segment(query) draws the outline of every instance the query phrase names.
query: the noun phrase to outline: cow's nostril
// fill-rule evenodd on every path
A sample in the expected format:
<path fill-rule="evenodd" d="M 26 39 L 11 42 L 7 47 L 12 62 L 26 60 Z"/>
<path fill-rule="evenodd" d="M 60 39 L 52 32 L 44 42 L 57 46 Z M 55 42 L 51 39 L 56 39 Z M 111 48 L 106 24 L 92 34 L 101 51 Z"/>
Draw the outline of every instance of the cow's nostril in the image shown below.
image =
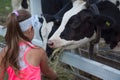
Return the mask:
<path fill-rule="evenodd" d="M 54 46 L 54 43 L 53 42 L 49 40 L 48 43 L 49 46 L 52 47 Z"/>

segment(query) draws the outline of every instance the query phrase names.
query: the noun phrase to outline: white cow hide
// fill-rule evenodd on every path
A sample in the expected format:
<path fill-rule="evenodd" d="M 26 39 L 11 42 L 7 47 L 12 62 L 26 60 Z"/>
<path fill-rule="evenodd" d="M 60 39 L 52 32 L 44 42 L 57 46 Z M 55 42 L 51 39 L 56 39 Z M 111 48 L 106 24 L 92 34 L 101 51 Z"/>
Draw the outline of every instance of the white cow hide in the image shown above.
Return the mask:
<path fill-rule="evenodd" d="M 52 27 L 54 24 L 52 21 L 47 23 L 44 17 L 43 18 L 43 24 L 41 30 L 41 34 L 43 38 L 43 47 L 46 51 L 46 47 L 48 40 L 48 36 L 52 29 Z"/>

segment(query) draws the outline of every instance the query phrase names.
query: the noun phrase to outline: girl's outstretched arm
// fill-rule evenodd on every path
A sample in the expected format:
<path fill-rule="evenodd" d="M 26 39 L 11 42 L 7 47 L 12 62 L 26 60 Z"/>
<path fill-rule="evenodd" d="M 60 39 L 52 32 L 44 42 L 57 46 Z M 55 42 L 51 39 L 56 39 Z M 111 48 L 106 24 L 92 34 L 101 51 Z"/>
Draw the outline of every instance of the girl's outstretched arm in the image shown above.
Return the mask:
<path fill-rule="evenodd" d="M 50 68 L 48 64 L 48 58 L 45 52 L 44 51 L 40 51 L 42 52 L 42 58 L 40 62 L 40 64 L 41 70 L 43 74 L 44 75 L 50 79 L 51 80 L 56 80 L 58 78 L 57 73 Z"/>

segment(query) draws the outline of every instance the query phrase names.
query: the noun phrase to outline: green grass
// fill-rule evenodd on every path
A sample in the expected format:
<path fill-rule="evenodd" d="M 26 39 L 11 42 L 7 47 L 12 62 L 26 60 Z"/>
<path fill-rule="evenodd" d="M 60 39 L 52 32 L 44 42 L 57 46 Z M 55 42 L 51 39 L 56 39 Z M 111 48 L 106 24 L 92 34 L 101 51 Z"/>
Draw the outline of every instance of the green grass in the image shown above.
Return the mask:
<path fill-rule="evenodd" d="M 12 11 L 11 0 L 0 0 L 0 25 L 4 25 L 4 23 L 8 14 Z M 4 42 L 4 39 L 1 35 L 0 38 L 0 42 Z"/>
<path fill-rule="evenodd" d="M 7 16 L 12 10 L 11 4 L 11 0 L 0 0 L 0 25 L 4 25 L 5 20 Z M 4 42 L 4 39 L 1 35 L 0 38 L 0 42 Z"/>
<path fill-rule="evenodd" d="M 12 11 L 11 2 L 11 0 L 0 0 L 0 16 L 4 16 L 9 14 L 8 13 Z"/>
<path fill-rule="evenodd" d="M 0 42 L 4 42 L 5 41 L 3 36 L 0 36 Z"/>
<path fill-rule="evenodd" d="M 11 0 L 0 0 L 0 25 L 4 25 L 7 15 L 12 11 Z"/>

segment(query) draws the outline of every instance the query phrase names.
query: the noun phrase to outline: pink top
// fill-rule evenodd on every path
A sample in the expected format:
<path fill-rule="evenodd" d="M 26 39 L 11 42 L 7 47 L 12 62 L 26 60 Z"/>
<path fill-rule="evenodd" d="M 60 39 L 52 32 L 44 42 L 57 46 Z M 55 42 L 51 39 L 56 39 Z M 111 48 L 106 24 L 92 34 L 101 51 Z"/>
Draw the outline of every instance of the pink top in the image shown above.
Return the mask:
<path fill-rule="evenodd" d="M 30 43 L 25 43 L 22 42 L 18 45 L 20 46 L 19 59 L 20 68 L 20 72 L 17 76 L 15 73 L 12 67 L 10 65 L 7 70 L 8 74 L 8 80 L 41 80 L 41 71 L 40 66 L 36 67 L 29 64 L 26 59 L 26 54 L 27 54 L 29 50 L 31 50 L 32 47 L 34 47 L 34 45 Z M 27 45 L 29 44 L 30 46 Z"/>

